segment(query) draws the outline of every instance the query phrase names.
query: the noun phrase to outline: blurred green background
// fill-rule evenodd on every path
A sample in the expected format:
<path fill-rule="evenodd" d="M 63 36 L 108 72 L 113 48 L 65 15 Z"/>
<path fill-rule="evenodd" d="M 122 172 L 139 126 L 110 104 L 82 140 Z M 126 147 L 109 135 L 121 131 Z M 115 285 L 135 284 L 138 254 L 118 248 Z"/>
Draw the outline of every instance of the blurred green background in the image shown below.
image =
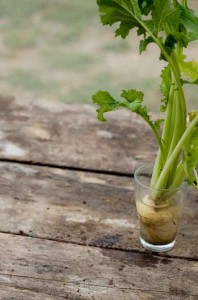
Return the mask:
<path fill-rule="evenodd" d="M 156 101 L 160 101 L 159 82 L 160 70 L 164 63 L 157 60 L 159 54 L 157 49 L 151 45 L 146 53 L 139 56 L 137 38 L 131 34 L 126 40 L 114 37 L 113 30 L 108 27 L 103 27 L 100 23 L 97 6 L 95 0 L 0 0 L 0 90 L 2 94 L 13 95 L 24 100 L 45 99 L 53 101 L 61 101 L 73 103 L 91 103 L 91 95 L 100 89 L 109 91 L 117 98 L 121 89 L 132 88 L 144 90 L 146 103 L 152 110 L 157 111 Z M 196 87 L 187 87 L 188 106 L 197 105 L 197 96 Z M 194 43 L 188 51 L 189 56 L 198 59 L 198 44 Z M 192 7 L 198 9 L 198 1 L 191 0 Z"/>

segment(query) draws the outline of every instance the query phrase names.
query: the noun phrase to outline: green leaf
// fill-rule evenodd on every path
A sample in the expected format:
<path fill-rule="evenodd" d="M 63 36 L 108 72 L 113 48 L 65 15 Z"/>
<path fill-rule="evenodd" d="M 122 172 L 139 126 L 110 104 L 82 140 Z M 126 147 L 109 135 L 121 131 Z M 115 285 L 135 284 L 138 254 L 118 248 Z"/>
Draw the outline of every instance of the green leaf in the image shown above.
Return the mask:
<path fill-rule="evenodd" d="M 165 47 L 166 51 L 170 54 L 168 55 L 171 55 L 172 50 L 175 49 L 175 46 L 177 42 L 176 38 L 173 36 L 175 35 L 169 34 L 166 39 L 165 42 Z"/>
<path fill-rule="evenodd" d="M 187 34 L 189 40 L 192 41 L 198 39 L 198 18 L 195 13 L 194 11 L 179 4 L 178 5 L 180 12 L 180 23 L 183 25 L 187 32 L 186 31 L 186 36 Z"/>
<path fill-rule="evenodd" d="M 119 25 L 121 26 L 115 31 L 115 36 L 121 36 L 124 40 L 128 35 L 130 30 L 134 28 L 136 25 L 136 23 L 130 22 L 131 23 L 123 22 Z"/>
<path fill-rule="evenodd" d="M 152 11 L 152 16 L 155 28 L 154 30 L 156 35 L 163 29 L 163 23 L 174 22 L 174 19 L 177 12 L 177 10 L 174 5 L 172 0 L 155 0 L 154 3 L 154 8 Z"/>
<path fill-rule="evenodd" d="M 161 81 L 160 89 L 164 97 L 161 101 L 162 101 L 163 105 L 161 105 L 161 111 L 166 111 L 167 106 L 169 98 L 172 83 L 171 70 L 169 65 L 163 69 L 161 73 L 162 83 Z"/>
<path fill-rule="evenodd" d="M 101 21 L 103 25 L 110 25 L 110 26 L 116 23 L 119 23 L 118 27 L 115 32 L 116 36 L 120 36 L 125 39 L 131 29 L 136 28 L 144 33 L 145 33 L 145 30 L 144 30 L 139 22 L 140 19 L 141 21 L 141 12 L 138 5 L 137 0 L 97 0 L 97 3 L 99 7 Z"/>
<path fill-rule="evenodd" d="M 123 90 L 120 96 L 126 100 L 118 101 L 116 101 L 108 92 L 104 91 L 100 91 L 96 93 L 96 94 L 92 96 L 93 102 L 94 103 L 100 106 L 97 110 L 98 114 L 98 119 L 103 122 L 107 120 L 104 117 L 104 113 L 117 110 L 118 108 L 123 107 L 124 107 L 134 112 L 138 113 L 141 106 L 141 102 L 143 101 L 143 93 L 135 90 L 131 90 L 125 91 Z"/>
<path fill-rule="evenodd" d="M 141 12 L 141 11 L 138 4 L 137 0 L 130 0 L 130 1 L 132 4 L 135 16 L 139 19 L 141 20 L 142 19 Z"/>
<path fill-rule="evenodd" d="M 143 100 L 143 98 L 144 94 L 140 91 L 136 91 L 138 90 L 130 89 L 132 90 L 126 90 L 128 91 L 124 90 L 122 91 L 121 96 L 122 97 L 126 99 L 128 103 L 133 103 L 135 101 L 139 101 L 140 104 Z"/>
<path fill-rule="evenodd" d="M 140 50 L 140 54 L 144 51 L 146 50 L 148 45 L 153 42 L 153 38 L 151 37 L 147 37 L 149 38 L 145 38 L 145 39 L 140 41 L 139 50 Z"/>
<path fill-rule="evenodd" d="M 93 102 L 93 103 L 98 105 L 99 107 L 97 110 L 98 115 L 98 119 L 103 122 L 107 120 L 104 117 L 104 113 L 117 110 L 121 107 L 123 107 L 139 115 L 154 129 L 158 130 L 162 121 L 161 119 L 156 121 L 152 121 L 149 114 L 148 113 L 148 109 L 144 106 L 142 106 L 143 99 L 144 95 L 141 91 L 137 91 L 137 90 L 132 89 L 130 90 L 123 90 L 121 94 L 121 98 L 124 98 L 119 101 L 117 101 L 106 91 L 100 91 L 96 93 L 96 94 L 92 96 Z"/>
<path fill-rule="evenodd" d="M 121 98 L 122 97 L 127 101 L 122 101 L 121 100 L 120 105 L 138 114 L 141 107 L 141 102 L 142 104 L 144 94 L 140 91 L 133 90 L 129 90 L 127 91 L 123 90 L 121 94 Z"/>
<path fill-rule="evenodd" d="M 154 124 L 153 122 L 155 128 L 159 130 L 160 130 L 161 126 L 161 124 L 165 123 L 164 122 L 164 119 L 159 119 L 155 121 L 154 120 Z"/>
<path fill-rule="evenodd" d="M 163 120 L 161 119 L 156 121 L 152 121 L 150 115 L 148 114 L 148 110 L 146 106 L 142 106 L 143 99 L 144 95 L 141 91 L 131 90 L 127 90 L 129 91 L 122 91 L 121 97 L 125 98 L 127 102 L 121 102 L 120 105 L 134 112 L 140 116 L 150 125 L 152 129 L 154 129 L 158 130 Z"/>
<path fill-rule="evenodd" d="M 183 76 L 185 77 L 184 82 L 186 78 L 188 82 L 189 80 L 189 83 L 196 83 L 198 80 L 198 62 L 194 60 L 189 61 L 185 61 L 186 56 L 184 54 L 181 58 L 180 56 L 179 65 L 179 66 Z"/>
<path fill-rule="evenodd" d="M 113 111 L 119 108 L 119 102 L 114 99 L 107 91 L 99 91 L 94 95 L 92 96 L 93 102 L 94 103 L 100 106 L 100 107 L 101 108 L 97 109 L 98 115 L 98 120 L 102 122 L 106 121 L 106 120 L 103 115 L 104 115 L 105 112 Z"/>
<path fill-rule="evenodd" d="M 122 21 L 123 22 L 130 22 L 131 18 L 129 13 L 124 9 L 123 9 L 117 4 L 112 0 L 97 0 L 97 5 L 98 3 L 100 13 L 101 21 L 103 25 L 113 25 L 114 23 Z"/>
<path fill-rule="evenodd" d="M 184 162 L 185 168 L 188 178 L 188 182 L 190 185 L 194 185 L 197 189 L 198 187 L 198 178 L 196 168 L 198 164 L 198 124 L 197 124 L 192 132 L 185 145 L 184 150 Z M 198 112 L 194 112 L 195 115 L 198 115 Z"/>
<path fill-rule="evenodd" d="M 167 36 L 165 43 L 166 46 L 168 46 L 169 50 L 173 50 L 175 48 L 175 44 L 178 43 L 182 46 L 185 47 L 187 47 L 189 42 L 190 42 L 189 38 L 188 37 L 185 33 L 181 32 L 177 32 L 173 31 L 172 33 Z M 171 44 L 172 41 L 172 46 Z"/>
<path fill-rule="evenodd" d="M 138 3 L 142 14 L 147 16 L 151 11 L 153 7 L 154 0 L 138 0 Z"/>

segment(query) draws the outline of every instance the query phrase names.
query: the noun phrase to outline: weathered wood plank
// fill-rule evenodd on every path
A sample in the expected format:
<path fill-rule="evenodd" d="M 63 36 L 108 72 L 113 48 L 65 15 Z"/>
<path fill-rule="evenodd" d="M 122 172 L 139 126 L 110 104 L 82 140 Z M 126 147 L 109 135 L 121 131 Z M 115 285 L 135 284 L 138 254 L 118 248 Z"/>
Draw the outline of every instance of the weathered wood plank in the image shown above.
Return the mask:
<path fill-rule="evenodd" d="M 153 300 L 158 299 L 167 300 L 197 300 L 197 296 L 190 295 L 184 292 L 180 288 L 178 289 L 176 285 L 170 286 L 170 292 L 165 292 L 149 290 L 139 290 L 134 287 L 130 288 L 116 288 L 112 285 L 106 286 L 90 285 L 89 282 L 85 283 L 79 283 L 75 284 L 75 282 L 71 283 L 51 280 L 50 281 L 33 278 L 24 277 L 9 275 L 0 275 L 0 299 L 5 300 L 29 300 L 33 299 L 40 300 L 61 300 L 65 299 L 70 300 L 118 300 L 122 299 L 125 300 Z M 2 288 L 1 284 L 5 282 L 7 286 Z M 13 286 L 18 287 L 19 289 L 11 287 Z M 63 296 L 56 296 L 60 294 Z M 52 295 L 56 295 L 55 297 Z"/>
<path fill-rule="evenodd" d="M 93 174 L 89 173 L 22 165 L 23 164 L 0 163 L 0 209 L 1 213 L 0 224 L 0 231 L 26 235 L 30 236 L 94 246 L 121 249 L 143 251 L 138 239 L 139 232 L 134 200 L 133 180 L 129 178 L 114 176 Z M 198 212 L 197 205 L 198 201 L 197 194 L 191 192 L 188 198 L 178 236 L 178 241 L 175 249 L 168 253 L 170 255 L 198 259 L 197 249 L 198 245 L 198 232 L 196 231 L 198 219 Z"/>
<path fill-rule="evenodd" d="M 153 135 L 148 127 L 143 121 L 130 113 L 126 111 L 110 114 L 109 118 L 109 122 L 101 124 L 96 118 L 95 108 L 90 105 L 71 105 L 40 100 L 36 103 L 32 104 L 25 101 L 17 101 L 13 99 L 0 96 L 0 158 L 7 159 L 14 159 L 18 161 L 30 161 L 40 163 L 71 167 L 126 173 L 131 174 L 141 162 L 150 162 L 154 160 L 156 149 Z"/>
<path fill-rule="evenodd" d="M 28 291 L 29 290 L 25 288 L 27 287 L 17 289 L 17 288 L 6 286 L 1 285 L 0 290 L 0 299 L 3 300 L 63 300 L 67 298 L 50 296 L 49 294 L 40 293 Z M 0 274 L 0 277 L 1 279 L 2 277 Z M 4 277 L 4 281 L 5 279 L 7 277 Z M 0 279 L 0 281 L 2 280 Z"/>
<path fill-rule="evenodd" d="M 15 236 L 4 234 L 0 234 L 0 249 L 1 253 L 0 260 L 0 285 L 14 287 L 17 289 L 24 289 L 32 292 L 46 294 L 67 299 L 82 299 L 86 300 L 97 299 L 97 300 L 118 299 L 132 300 L 141 299 L 195 299 L 198 295 L 197 277 L 198 275 L 198 262 L 176 259 L 172 259 L 137 253 L 126 252 L 74 245 L 32 238 Z"/>

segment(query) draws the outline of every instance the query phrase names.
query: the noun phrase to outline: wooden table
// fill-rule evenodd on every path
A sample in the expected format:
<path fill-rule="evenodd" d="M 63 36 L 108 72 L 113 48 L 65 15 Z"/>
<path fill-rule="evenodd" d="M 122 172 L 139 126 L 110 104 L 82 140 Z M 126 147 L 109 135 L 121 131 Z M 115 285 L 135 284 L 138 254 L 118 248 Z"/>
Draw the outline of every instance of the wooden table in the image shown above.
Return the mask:
<path fill-rule="evenodd" d="M 140 245 L 138 239 L 139 232 L 134 200 L 134 186 L 133 173 L 136 167 L 144 162 L 152 161 L 156 153 L 156 147 L 152 134 L 141 120 L 127 112 L 110 114 L 108 123 L 102 124 L 97 121 L 94 107 L 87 105 L 69 105 L 44 101 L 28 103 L 0 96 L 0 103 L 0 220 L 0 299 L 27 300 L 31 299 L 42 300 L 59 300 L 68 299 L 95 300 L 198 299 L 198 209 L 198 194 L 190 189 L 178 237 L 176 247 L 167 254 L 155 255 L 144 250 Z"/>

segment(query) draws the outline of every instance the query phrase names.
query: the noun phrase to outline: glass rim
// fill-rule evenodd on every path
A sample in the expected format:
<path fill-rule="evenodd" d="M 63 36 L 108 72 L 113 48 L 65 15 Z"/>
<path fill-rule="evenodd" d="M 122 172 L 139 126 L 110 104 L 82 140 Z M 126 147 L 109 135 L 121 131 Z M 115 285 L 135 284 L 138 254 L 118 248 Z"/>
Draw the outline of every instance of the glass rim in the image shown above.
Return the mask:
<path fill-rule="evenodd" d="M 140 171 L 145 168 L 148 167 L 154 166 L 154 163 L 147 163 L 149 164 L 144 164 L 140 166 L 135 170 L 134 175 L 134 180 L 140 185 L 145 188 L 149 190 L 165 192 L 166 191 L 171 191 L 176 192 L 182 189 L 183 188 L 187 187 L 187 183 L 185 180 L 182 184 L 182 185 L 176 188 L 159 189 L 153 188 L 149 186 L 148 186 L 140 181 L 138 177 L 139 174 L 140 176 L 144 174 L 143 172 L 141 175 Z M 152 175 L 152 171 L 151 174 L 149 175 Z"/>

